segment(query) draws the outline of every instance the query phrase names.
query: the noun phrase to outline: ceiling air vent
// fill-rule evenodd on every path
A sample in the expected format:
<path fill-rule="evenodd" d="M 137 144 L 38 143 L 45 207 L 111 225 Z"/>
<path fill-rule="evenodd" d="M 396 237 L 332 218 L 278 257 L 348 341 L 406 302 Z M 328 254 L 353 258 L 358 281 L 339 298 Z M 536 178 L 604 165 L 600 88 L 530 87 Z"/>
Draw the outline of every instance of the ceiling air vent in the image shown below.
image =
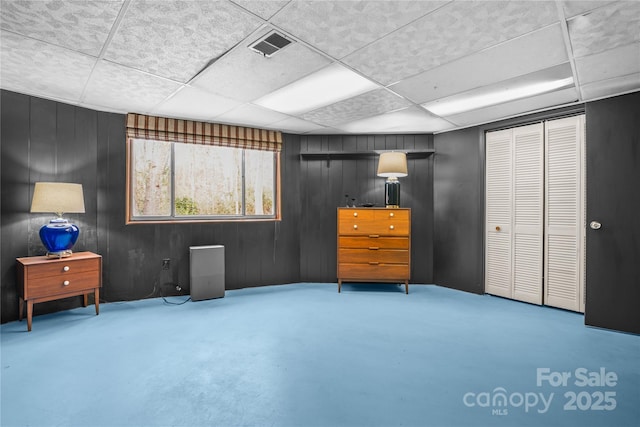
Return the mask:
<path fill-rule="evenodd" d="M 276 32 L 273 32 L 258 40 L 248 47 L 266 57 L 270 57 L 291 43 L 291 41 Z"/>

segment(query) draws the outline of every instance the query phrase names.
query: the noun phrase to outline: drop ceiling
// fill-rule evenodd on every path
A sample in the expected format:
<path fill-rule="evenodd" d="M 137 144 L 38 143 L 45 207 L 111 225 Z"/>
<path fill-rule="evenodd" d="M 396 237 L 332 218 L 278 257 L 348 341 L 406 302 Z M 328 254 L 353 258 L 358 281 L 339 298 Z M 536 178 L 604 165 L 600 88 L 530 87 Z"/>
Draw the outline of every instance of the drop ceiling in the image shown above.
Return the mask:
<path fill-rule="evenodd" d="M 284 1 L 220 0 L 216 1 L 120 0 L 33 1 L 1 0 L 1 52 L 0 87 L 9 90 L 103 111 L 140 113 L 281 130 L 288 133 L 317 134 L 442 132 L 546 109 L 640 90 L 640 1 Z M 271 94 L 332 67 L 343 69 L 369 81 L 361 93 L 343 96 L 308 109 L 275 110 L 263 106 Z M 450 100 L 458 100 L 548 78 L 572 79 L 568 85 L 536 95 L 460 112 L 435 114 L 428 109 Z M 249 47 L 274 31 L 292 42 L 271 56 L 264 56 Z"/>

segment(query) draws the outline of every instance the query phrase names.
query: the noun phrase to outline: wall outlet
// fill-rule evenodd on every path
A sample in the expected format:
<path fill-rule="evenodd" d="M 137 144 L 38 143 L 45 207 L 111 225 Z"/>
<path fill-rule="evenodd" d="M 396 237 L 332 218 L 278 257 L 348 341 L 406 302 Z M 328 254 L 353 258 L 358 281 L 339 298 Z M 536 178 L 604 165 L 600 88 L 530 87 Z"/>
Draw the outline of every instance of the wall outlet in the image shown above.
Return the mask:
<path fill-rule="evenodd" d="M 162 269 L 165 270 L 169 270 L 170 268 L 170 259 L 167 258 L 162 260 Z"/>

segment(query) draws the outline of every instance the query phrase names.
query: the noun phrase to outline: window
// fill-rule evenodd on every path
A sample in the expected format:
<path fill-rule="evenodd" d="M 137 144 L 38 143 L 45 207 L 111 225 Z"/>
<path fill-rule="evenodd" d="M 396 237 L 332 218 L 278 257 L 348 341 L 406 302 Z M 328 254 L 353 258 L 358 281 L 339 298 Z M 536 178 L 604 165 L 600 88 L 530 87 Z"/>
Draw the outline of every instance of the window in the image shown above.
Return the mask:
<path fill-rule="evenodd" d="M 128 119 L 131 113 L 128 117 L 127 141 L 128 171 L 128 193 L 127 214 L 128 222 L 245 220 L 249 219 L 260 220 L 279 219 L 278 186 L 279 152 L 254 141 L 243 144 L 228 138 L 211 138 L 212 143 L 188 143 L 183 134 L 149 131 L 150 127 L 159 127 L 146 120 L 143 132 L 129 126 L 133 121 Z"/>

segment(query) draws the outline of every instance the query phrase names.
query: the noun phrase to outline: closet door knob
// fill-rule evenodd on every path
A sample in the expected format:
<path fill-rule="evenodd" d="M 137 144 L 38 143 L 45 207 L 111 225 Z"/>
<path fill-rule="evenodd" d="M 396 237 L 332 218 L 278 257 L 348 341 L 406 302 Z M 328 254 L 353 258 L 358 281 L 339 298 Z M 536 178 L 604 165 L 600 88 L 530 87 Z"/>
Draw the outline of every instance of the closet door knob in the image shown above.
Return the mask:
<path fill-rule="evenodd" d="M 597 221 L 592 221 L 590 224 L 590 228 L 594 230 L 597 230 L 601 228 L 602 226 L 602 224 Z"/>
<path fill-rule="evenodd" d="M 495 230 L 499 232 L 500 230 L 501 232 L 501 227 L 500 226 L 496 226 L 495 229 Z"/>

